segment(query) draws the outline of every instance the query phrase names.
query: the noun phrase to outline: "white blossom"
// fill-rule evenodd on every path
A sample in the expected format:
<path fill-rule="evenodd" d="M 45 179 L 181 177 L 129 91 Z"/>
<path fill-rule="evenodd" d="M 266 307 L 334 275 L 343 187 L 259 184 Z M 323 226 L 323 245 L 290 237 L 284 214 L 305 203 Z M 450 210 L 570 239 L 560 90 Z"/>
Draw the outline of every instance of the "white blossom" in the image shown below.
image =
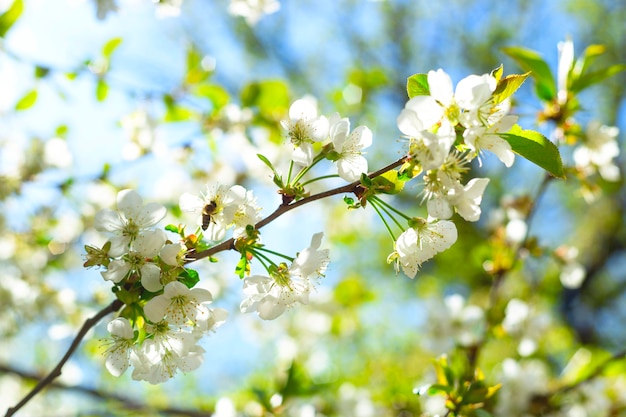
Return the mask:
<path fill-rule="evenodd" d="M 280 8 L 280 2 L 277 0 L 231 0 L 228 9 L 230 14 L 243 17 L 250 26 L 255 25 L 263 16 L 277 12 Z"/>
<path fill-rule="evenodd" d="M 362 154 L 361 149 L 369 147 L 372 143 L 372 133 L 370 129 L 365 126 L 359 126 L 350 133 L 350 121 L 346 118 L 342 118 L 334 121 L 331 117 L 330 138 L 335 150 L 339 156 L 336 162 L 339 176 L 346 181 L 351 182 L 358 180 L 362 173 L 367 173 L 368 167 L 368 162 Z"/>
<path fill-rule="evenodd" d="M 108 371 L 114 376 L 118 377 L 123 374 L 130 365 L 131 352 L 133 352 L 134 346 L 134 336 L 132 328 L 128 320 L 125 318 L 118 317 L 107 324 L 107 329 L 111 335 L 112 339 L 105 353 L 106 357 L 105 361 L 105 365 Z"/>
<path fill-rule="evenodd" d="M 184 193 L 180 198 L 179 205 L 182 211 L 187 212 L 191 212 L 197 215 L 197 224 L 201 226 L 210 240 L 219 240 L 223 238 L 228 227 L 233 223 L 235 216 L 241 205 L 246 200 L 246 189 L 238 184 L 229 188 L 223 185 L 215 184 L 211 187 L 207 186 L 207 192 L 199 196 L 188 193 Z"/>
<path fill-rule="evenodd" d="M 323 233 L 317 233 L 312 237 L 311 246 L 299 253 L 289 268 L 283 263 L 275 269 L 270 276 L 255 275 L 244 279 L 244 293 L 246 297 L 242 302 L 240 306 L 241 311 L 245 313 L 256 311 L 263 320 L 272 320 L 278 317 L 287 309 L 298 303 L 309 304 L 309 293 L 314 289 L 317 282 L 323 275 L 329 263 L 328 249 L 319 250 Z"/>
<path fill-rule="evenodd" d="M 166 208 L 160 204 L 156 203 L 151 203 L 144 205 L 141 197 L 134 190 L 121 190 L 117 196 L 117 210 L 104 209 L 96 214 L 94 222 L 95 228 L 99 231 L 111 232 L 117 235 L 110 239 L 111 243 L 109 254 L 114 257 L 119 256 L 127 252 L 133 243 L 144 234 L 150 231 L 152 227 L 165 217 L 166 213 Z"/>
<path fill-rule="evenodd" d="M 618 156 L 620 152 L 617 138 L 619 131 L 618 127 L 602 125 L 597 121 L 591 121 L 587 127 L 585 139 L 583 143 L 575 148 L 573 156 L 576 166 L 589 176 L 597 170 L 602 177 L 608 181 L 617 181 L 622 177 L 618 166 L 614 164 L 614 159 Z"/>
<path fill-rule="evenodd" d="M 388 262 L 396 261 L 396 268 L 401 267 L 404 273 L 410 278 L 414 278 L 422 263 L 432 258 L 434 255 L 447 249 L 457 240 L 457 230 L 453 222 L 447 220 L 427 221 L 421 218 L 417 225 L 408 229 L 399 236 L 395 245 L 395 250 L 388 258 Z"/>
<path fill-rule="evenodd" d="M 287 132 L 294 149 L 292 156 L 292 160 L 299 165 L 308 166 L 312 163 L 313 157 L 313 150 L 312 143 L 324 140 L 328 136 L 329 130 L 329 120 L 323 115 L 318 116 L 317 103 L 313 97 L 307 96 L 292 103 L 289 110 L 289 120 L 280 122 Z"/>
<path fill-rule="evenodd" d="M 144 307 L 144 312 L 146 316 L 151 322 L 156 323 L 166 319 L 171 323 L 180 325 L 185 324 L 189 321 L 194 322 L 205 321 L 210 318 L 209 308 L 203 304 L 212 302 L 212 295 L 208 290 L 197 288 L 190 289 L 179 281 L 174 281 L 167 284 L 164 288 L 163 294 L 157 296 L 148 301 Z"/>

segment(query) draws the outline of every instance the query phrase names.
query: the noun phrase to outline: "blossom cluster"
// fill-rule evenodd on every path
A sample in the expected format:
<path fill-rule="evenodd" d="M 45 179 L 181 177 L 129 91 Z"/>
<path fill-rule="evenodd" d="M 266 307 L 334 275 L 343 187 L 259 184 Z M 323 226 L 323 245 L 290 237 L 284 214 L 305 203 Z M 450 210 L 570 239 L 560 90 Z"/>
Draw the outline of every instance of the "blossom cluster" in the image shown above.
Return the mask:
<path fill-rule="evenodd" d="M 126 305 L 119 316 L 106 326 L 111 336 L 106 353 L 106 367 L 112 375 L 119 376 L 133 365 L 132 379 L 145 380 L 154 384 L 163 382 L 175 375 L 178 370 L 185 372 L 195 369 L 202 363 L 204 349 L 197 343 L 203 335 L 207 334 L 223 323 L 226 317 L 226 310 L 208 307 L 212 300 L 210 291 L 193 287 L 193 280 L 185 280 L 189 275 L 184 266 L 185 249 L 179 243 L 171 243 L 163 231 L 153 227 L 166 216 L 166 207 L 156 203 L 143 204 L 143 200 L 134 190 L 122 190 L 117 195 L 117 210 L 105 209 L 95 215 L 95 229 L 113 234 L 102 249 L 87 246 L 87 261 L 84 266 L 103 266 L 102 278 L 115 284 L 114 291 Z"/>
<path fill-rule="evenodd" d="M 451 246 L 457 239 L 456 227 L 450 220 L 455 212 L 467 221 L 477 221 L 481 213 L 480 204 L 489 179 L 485 178 L 473 178 L 465 184 L 462 183 L 463 175 L 468 171 L 467 164 L 477 157 L 479 162 L 484 151 L 491 151 L 507 167 L 512 166 L 515 157 L 510 144 L 499 135 L 510 130 L 516 124 L 517 116 L 508 115 L 510 104 L 508 99 L 497 100 L 493 97 L 499 82 L 493 74 L 471 75 L 461 80 L 454 89 L 450 76 L 441 69 L 427 73 L 428 94 L 415 96 L 408 101 L 397 119 L 398 128 L 408 139 L 408 156 L 423 174 L 424 188 L 423 197 L 427 203 L 428 218 L 411 220 L 410 228 L 400 235 L 395 244 L 395 250 L 387 259 L 402 269 L 407 276 L 414 277 L 423 262 Z"/>

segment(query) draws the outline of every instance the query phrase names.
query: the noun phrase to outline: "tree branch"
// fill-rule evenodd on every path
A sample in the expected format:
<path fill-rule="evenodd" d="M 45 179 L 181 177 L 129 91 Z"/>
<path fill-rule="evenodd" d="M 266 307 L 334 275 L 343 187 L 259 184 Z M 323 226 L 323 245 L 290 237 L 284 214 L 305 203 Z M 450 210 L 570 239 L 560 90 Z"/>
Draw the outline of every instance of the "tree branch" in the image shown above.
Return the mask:
<path fill-rule="evenodd" d="M 34 397 L 38 393 L 55 379 L 61 375 L 62 368 L 74 352 L 88 331 L 93 327 L 104 317 L 109 314 L 119 310 L 124 305 L 121 301 L 116 299 L 109 305 L 92 317 L 87 319 L 72 342 L 66 353 L 54 369 L 44 378 L 15 406 L 7 410 L 5 417 L 9 417 L 13 415 Z"/>
<path fill-rule="evenodd" d="M 13 415 L 34 397 L 38 393 L 44 388 L 52 383 L 52 381 L 61 375 L 61 369 L 75 351 L 87 332 L 99 322 L 104 317 L 110 313 L 117 311 L 123 306 L 122 302 L 116 299 L 108 306 L 86 321 L 74 339 L 68 350 L 64 356 L 54 369 L 44 378 L 15 406 L 9 409 L 4 417 L 9 417 Z M 355 193 L 360 184 L 360 181 L 356 181 L 347 185 L 313 195 L 289 204 L 282 204 L 270 215 L 256 224 L 254 228 L 259 229 L 268 224 L 287 212 L 308 203 L 335 195 L 345 193 Z M 222 251 L 234 248 L 234 239 L 231 238 L 204 251 L 196 253 L 186 261 L 190 263 L 205 258 Z M 403 157 L 398 160 L 374 172 L 368 174 L 368 178 L 374 178 L 403 164 L 407 159 L 407 157 Z"/>
<path fill-rule="evenodd" d="M 310 203 L 317 200 L 344 193 L 355 193 L 360 185 L 360 180 L 355 182 L 333 189 L 315 194 L 294 202 L 287 204 L 282 204 L 272 213 L 267 217 L 258 222 L 255 226 L 256 229 L 260 229 L 273 221 L 285 213 L 303 205 Z M 188 257 L 188 263 L 194 262 L 201 259 L 205 258 L 222 251 L 234 248 L 234 239 L 231 238 L 223 242 L 206 250 L 193 254 Z M 406 156 L 374 172 L 368 174 L 368 178 L 374 178 L 402 165 L 408 160 Z"/>
<path fill-rule="evenodd" d="M 73 391 L 87 395 L 103 401 L 114 401 L 119 403 L 125 408 L 129 410 L 144 411 L 150 414 L 158 413 L 169 415 L 175 415 L 191 417 L 208 417 L 213 414 L 208 411 L 203 411 L 191 409 L 172 407 L 158 408 L 115 393 L 78 385 L 69 385 L 58 382 L 51 382 L 48 387 L 60 390 Z M 37 381 L 44 379 L 38 374 L 17 369 L 7 364 L 0 364 L 0 373 L 12 374 L 26 380 Z"/>

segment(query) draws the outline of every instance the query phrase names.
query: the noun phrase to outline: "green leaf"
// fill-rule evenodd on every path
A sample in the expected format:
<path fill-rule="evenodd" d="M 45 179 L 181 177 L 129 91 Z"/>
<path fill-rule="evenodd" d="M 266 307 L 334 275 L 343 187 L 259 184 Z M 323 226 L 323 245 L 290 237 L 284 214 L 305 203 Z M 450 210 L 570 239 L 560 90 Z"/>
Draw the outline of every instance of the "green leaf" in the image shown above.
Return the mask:
<path fill-rule="evenodd" d="M 178 104 L 172 96 L 167 94 L 163 96 L 163 101 L 166 107 L 167 111 L 164 119 L 166 122 L 170 122 L 187 121 L 193 118 L 197 114 L 192 111 L 186 108 L 179 106 Z"/>
<path fill-rule="evenodd" d="M 407 92 L 409 99 L 410 99 L 416 96 L 430 95 L 429 86 L 427 78 L 427 74 L 422 74 L 418 73 L 408 77 L 407 82 Z"/>
<path fill-rule="evenodd" d="M 235 268 L 235 274 L 241 279 L 243 279 L 246 273 L 249 272 L 250 268 L 249 262 L 247 258 L 244 253 L 241 257 Z"/>
<path fill-rule="evenodd" d="M 561 157 L 557 147 L 544 136 L 540 133 L 532 130 L 522 130 L 519 125 L 515 125 L 510 132 L 499 135 L 510 144 L 514 152 L 543 168 L 555 177 L 564 179 L 565 177 Z"/>
<path fill-rule="evenodd" d="M 493 96 L 494 104 L 500 103 L 515 93 L 524 82 L 531 73 L 527 72 L 524 74 L 512 74 L 505 77 L 500 80 L 492 96 Z"/>
<path fill-rule="evenodd" d="M 606 52 L 606 45 L 589 45 L 582 54 L 576 61 L 571 73 L 571 78 L 576 79 L 586 72 L 589 67 L 596 59 L 598 57 Z"/>
<path fill-rule="evenodd" d="M 211 102 L 213 106 L 212 113 L 216 113 L 224 107 L 228 103 L 230 98 L 228 93 L 223 87 L 218 85 L 203 84 L 196 87 L 195 91 L 195 95 L 207 99 Z"/>
<path fill-rule="evenodd" d="M 169 231 L 176 234 L 179 234 L 180 230 L 179 230 L 178 226 L 171 224 L 169 224 L 165 226 L 165 230 Z"/>
<path fill-rule="evenodd" d="M 542 57 L 536 52 L 525 48 L 517 47 L 507 47 L 502 50 L 505 53 L 517 62 L 523 70 L 530 71 L 532 76 L 536 81 L 535 87 L 536 93 L 540 99 L 547 101 L 553 100 L 556 96 L 556 83 L 553 75 L 548 65 Z"/>
<path fill-rule="evenodd" d="M 45 67 L 37 65 L 36 67 L 35 65 L 35 77 L 39 79 L 42 78 L 46 77 L 49 74 L 50 70 L 48 67 Z"/>
<path fill-rule="evenodd" d="M 503 74 L 503 66 L 501 63 L 501 65 L 490 72 L 491 76 L 493 76 L 496 80 L 499 83 Z"/>
<path fill-rule="evenodd" d="M 378 192 L 386 194 L 397 194 L 401 192 L 403 188 L 405 183 L 404 179 L 399 178 L 398 170 L 390 170 L 372 179 L 372 187 Z"/>
<path fill-rule="evenodd" d="M 588 73 L 582 75 L 576 79 L 574 79 L 569 87 L 569 90 L 574 93 L 581 91 L 585 89 L 594 84 L 600 83 L 606 79 L 611 77 L 621 72 L 626 70 L 626 64 L 616 64 L 603 69 Z"/>
<path fill-rule="evenodd" d="M 23 0 L 14 0 L 10 7 L 0 16 L 0 37 L 4 37 L 8 31 L 15 23 L 22 13 L 23 9 Z"/>
<path fill-rule="evenodd" d="M 117 37 L 110 40 L 103 46 L 102 50 L 102 54 L 104 58 L 109 59 L 113 53 L 119 46 L 122 42 L 122 38 L 118 37 Z"/>
<path fill-rule="evenodd" d="M 179 275 L 179 281 L 189 288 L 193 288 L 199 281 L 200 280 L 199 275 L 196 270 L 185 268 Z"/>
<path fill-rule="evenodd" d="M 37 90 L 34 89 L 29 91 L 21 97 L 15 106 L 15 110 L 22 111 L 20 110 L 25 110 L 33 106 L 37 100 L 38 94 Z"/>
<path fill-rule="evenodd" d="M 258 107 L 262 116 L 267 119 L 277 119 L 282 118 L 287 111 L 290 105 L 289 92 L 287 85 L 282 81 L 278 80 L 266 80 L 266 81 L 250 83 L 244 87 L 241 94 L 242 106 L 247 107 Z"/>
<path fill-rule="evenodd" d="M 101 102 L 105 100 L 108 94 L 109 87 L 104 78 L 99 78 L 96 87 L 96 96 L 97 100 Z"/>

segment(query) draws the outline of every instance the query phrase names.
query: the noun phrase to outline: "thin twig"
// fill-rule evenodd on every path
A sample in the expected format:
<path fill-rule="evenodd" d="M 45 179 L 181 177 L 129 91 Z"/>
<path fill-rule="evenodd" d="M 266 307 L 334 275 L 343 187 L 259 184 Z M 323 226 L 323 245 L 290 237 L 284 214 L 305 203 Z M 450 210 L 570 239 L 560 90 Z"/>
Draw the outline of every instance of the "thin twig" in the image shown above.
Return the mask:
<path fill-rule="evenodd" d="M 78 385 L 69 385 L 56 381 L 52 381 L 47 388 L 52 388 L 60 390 L 77 392 L 82 393 L 103 401 L 114 401 L 121 404 L 125 409 L 141 411 L 145 411 L 152 414 L 157 413 L 161 414 L 194 417 L 209 417 L 213 414 L 208 411 L 203 411 L 192 409 L 173 407 L 158 408 L 115 393 Z M 0 364 L 0 373 L 12 374 L 26 380 L 37 381 L 44 379 L 38 374 L 17 369 L 7 364 Z"/>
<path fill-rule="evenodd" d="M 10 417 L 14 414 L 34 397 L 38 393 L 55 379 L 61 375 L 62 368 L 74 352 L 88 331 L 98 323 L 103 318 L 109 314 L 119 310 L 123 305 L 121 301 L 116 299 L 109 305 L 92 317 L 86 320 L 78 333 L 72 342 L 66 353 L 54 369 L 44 378 L 15 406 L 7 410 L 6 417 Z"/>
<path fill-rule="evenodd" d="M 256 229 L 260 229 L 273 221 L 285 213 L 303 205 L 325 198 L 336 195 L 346 193 L 354 193 L 360 185 L 360 180 L 355 182 L 333 189 L 315 194 L 289 204 L 282 204 L 272 213 L 267 217 L 258 222 L 255 226 Z M 206 250 L 190 255 L 188 259 L 188 263 L 194 262 L 201 259 L 214 255 L 216 253 L 234 248 L 234 239 L 231 238 L 223 242 Z M 368 174 L 368 178 L 374 178 L 402 165 L 407 161 L 406 157 L 403 157 L 398 160 L 374 172 Z"/>
<path fill-rule="evenodd" d="M 99 322 L 104 317 L 110 313 L 117 311 L 123 306 L 122 302 L 116 299 L 107 307 L 102 310 L 93 317 L 85 321 L 81 329 L 74 339 L 68 350 L 64 356 L 54 369 L 44 378 L 15 406 L 9 409 L 4 417 L 10 417 L 27 403 L 38 393 L 55 379 L 61 375 L 61 369 L 74 352 L 87 332 Z M 310 196 L 290 204 L 282 204 L 270 215 L 256 224 L 254 228 L 259 229 L 275 220 L 277 218 L 289 211 L 305 204 L 335 195 L 345 193 L 356 192 L 357 188 L 360 184 L 359 180 L 350 184 Z M 221 251 L 232 249 L 234 244 L 234 239 L 232 238 L 223 242 L 204 251 L 196 253 L 187 260 L 187 264 L 210 256 Z M 373 173 L 368 174 L 368 178 L 374 178 L 401 165 L 406 161 L 406 157 L 404 157 Z"/>

